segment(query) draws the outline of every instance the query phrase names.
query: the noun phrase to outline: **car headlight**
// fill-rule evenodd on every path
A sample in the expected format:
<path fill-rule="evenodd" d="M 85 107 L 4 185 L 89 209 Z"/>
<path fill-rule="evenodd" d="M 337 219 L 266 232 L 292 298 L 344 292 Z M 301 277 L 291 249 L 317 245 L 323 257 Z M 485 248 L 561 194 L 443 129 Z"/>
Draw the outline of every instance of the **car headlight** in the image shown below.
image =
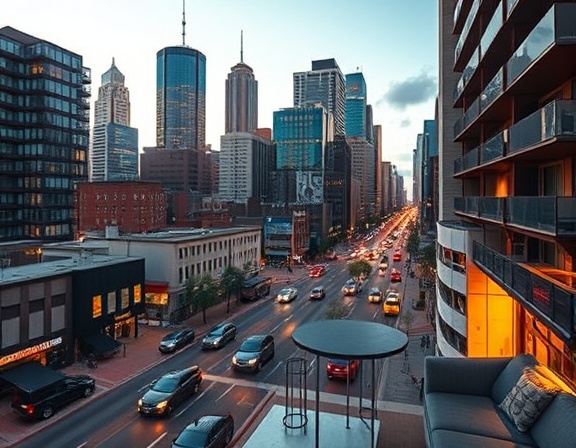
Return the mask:
<path fill-rule="evenodd" d="M 232 361 L 233 364 L 237 364 L 237 357 L 235 356 L 233 356 Z"/>
<path fill-rule="evenodd" d="M 164 343 L 163 345 L 169 348 L 171 348 L 175 346 L 175 343 L 173 342 L 169 342 L 171 343 Z"/>
<path fill-rule="evenodd" d="M 220 337 L 218 338 L 217 338 L 213 341 L 213 345 L 218 345 L 222 340 L 222 338 Z"/>
<path fill-rule="evenodd" d="M 252 366 L 256 364 L 258 360 L 258 358 L 254 358 L 247 361 L 248 365 Z"/>
<path fill-rule="evenodd" d="M 168 401 L 164 400 L 166 401 L 159 402 L 156 406 L 156 408 L 160 409 L 164 409 L 168 405 Z"/>
<path fill-rule="evenodd" d="M 138 406 L 142 406 L 143 402 L 142 399 L 139 399 L 138 402 Z"/>

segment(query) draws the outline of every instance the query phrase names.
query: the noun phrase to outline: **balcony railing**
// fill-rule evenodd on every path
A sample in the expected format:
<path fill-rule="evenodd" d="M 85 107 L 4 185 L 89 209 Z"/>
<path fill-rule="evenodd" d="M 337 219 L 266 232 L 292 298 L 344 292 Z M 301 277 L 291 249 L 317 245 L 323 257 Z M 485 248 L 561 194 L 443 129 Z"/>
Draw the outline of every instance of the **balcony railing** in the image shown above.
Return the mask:
<path fill-rule="evenodd" d="M 496 135 L 481 145 L 469 151 L 468 153 L 454 161 L 454 175 L 460 174 L 464 171 L 475 168 L 504 156 L 506 153 L 506 145 L 504 137 L 505 131 Z"/>
<path fill-rule="evenodd" d="M 480 110 L 483 111 L 487 109 L 494 101 L 504 90 L 504 72 L 502 67 L 492 79 L 488 84 L 482 93 L 480 97 L 481 100 L 480 105 Z"/>
<path fill-rule="evenodd" d="M 563 137 L 576 138 L 576 100 L 558 100 L 547 104 L 543 107 L 510 127 L 509 132 L 510 137 L 509 146 L 509 154 L 513 153 L 543 142 L 554 137 Z"/>
<path fill-rule="evenodd" d="M 507 223 L 520 226 L 534 230 L 548 233 L 557 236 L 561 236 L 576 235 L 576 197 L 556 197 L 552 196 L 522 197 L 507 197 Z"/>
<path fill-rule="evenodd" d="M 563 287 L 548 279 L 542 274 L 538 273 L 536 269 L 529 269 L 513 261 L 509 258 L 477 242 L 473 242 L 473 261 L 514 298 L 524 304 L 532 311 L 542 316 L 544 321 L 548 321 L 563 335 L 567 342 L 573 344 L 576 340 L 576 326 L 574 320 L 576 299 L 575 294 L 576 290 L 569 286 Z"/>
<path fill-rule="evenodd" d="M 479 8 L 480 0 L 474 0 L 474 2 L 472 5 L 462 31 L 455 48 L 455 63 L 459 59 L 464 43 L 468 36 L 471 26 L 474 21 L 477 14 Z"/>

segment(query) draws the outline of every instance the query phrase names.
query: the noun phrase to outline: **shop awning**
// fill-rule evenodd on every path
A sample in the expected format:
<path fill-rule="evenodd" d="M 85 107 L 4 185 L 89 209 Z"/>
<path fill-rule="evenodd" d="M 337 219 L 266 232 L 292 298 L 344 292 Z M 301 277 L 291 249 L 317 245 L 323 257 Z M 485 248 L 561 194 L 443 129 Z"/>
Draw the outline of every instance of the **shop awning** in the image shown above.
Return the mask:
<path fill-rule="evenodd" d="M 35 362 L 29 362 L 12 368 L 1 373 L 0 374 L 0 378 L 24 391 L 33 391 L 54 383 L 65 377 L 63 374 L 39 363 Z"/>
<path fill-rule="evenodd" d="M 94 333 L 81 339 L 86 350 L 90 353 L 94 353 L 98 357 L 109 357 L 113 355 L 119 351 L 121 344 L 117 341 L 110 337 L 104 334 L 100 333 Z"/>

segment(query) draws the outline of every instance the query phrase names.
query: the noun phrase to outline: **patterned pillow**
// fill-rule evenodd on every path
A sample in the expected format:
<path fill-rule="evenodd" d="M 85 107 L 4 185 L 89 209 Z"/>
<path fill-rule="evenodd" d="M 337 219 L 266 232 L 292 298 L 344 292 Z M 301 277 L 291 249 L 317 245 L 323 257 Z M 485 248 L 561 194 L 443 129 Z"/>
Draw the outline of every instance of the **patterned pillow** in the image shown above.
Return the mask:
<path fill-rule="evenodd" d="M 533 370 L 529 368 L 524 368 L 523 373 L 516 384 L 501 403 L 500 407 L 514 423 L 520 432 L 526 432 L 532 425 L 560 390 L 553 382 L 539 375 Z"/>

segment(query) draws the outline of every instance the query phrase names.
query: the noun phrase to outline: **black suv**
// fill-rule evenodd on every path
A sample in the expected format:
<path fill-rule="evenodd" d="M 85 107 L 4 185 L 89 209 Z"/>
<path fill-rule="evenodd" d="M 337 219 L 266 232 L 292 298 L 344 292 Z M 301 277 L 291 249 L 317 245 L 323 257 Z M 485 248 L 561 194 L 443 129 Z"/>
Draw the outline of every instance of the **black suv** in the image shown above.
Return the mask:
<path fill-rule="evenodd" d="M 143 396 L 138 400 L 137 409 L 140 414 L 149 415 L 168 415 L 187 398 L 193 394 L 198 392 L 202 379 L 202 371 L 197 365 L 180 370 L 174 370 L 153 381 Z"/>
<path fill-rule="evenodd" d="M 233 323 L 225 322 L 217 325 L 210 330 L 207 335 L 203 338 L 201 346 L 202 350 L 212 349 L 216 349 L 220 348 L 224 346 L 229 342 L 236 339 L 237 331 L 236 327 Z"/>
<path fill-rule="evenodd" d="M 11 405 L 14 411 L 22 417 L 30 419 L 48 419 L 59 409 L 80 398 L 85 398 L 91 395 L 95 389 L 95 381 L 92 377 L 85 375 L 67 376 L 53 383 L 33 391 L 25 391 L 17 387 L 15 388 Z"/>
<path fill-rule="evenodd" d="M 232 360 L 232 365 L 235 370 L 247 372 L 259 372 L 264 364 L 271 360 L 274 356 L 275 352 L 274 343 L 274 339 L 272 335 L 267 335 L 261 334 L 251 336 L 244 340 L 239 349 L 233 357 Z"/>
<path fill-rule="evenodd" d="M 172 448 L 225 448 L 230 442 L 234 432 L 234 421 L 232 415 L 205 415 L 197 418 L 182 430 L 176 439 L 173 439 Z"/>

